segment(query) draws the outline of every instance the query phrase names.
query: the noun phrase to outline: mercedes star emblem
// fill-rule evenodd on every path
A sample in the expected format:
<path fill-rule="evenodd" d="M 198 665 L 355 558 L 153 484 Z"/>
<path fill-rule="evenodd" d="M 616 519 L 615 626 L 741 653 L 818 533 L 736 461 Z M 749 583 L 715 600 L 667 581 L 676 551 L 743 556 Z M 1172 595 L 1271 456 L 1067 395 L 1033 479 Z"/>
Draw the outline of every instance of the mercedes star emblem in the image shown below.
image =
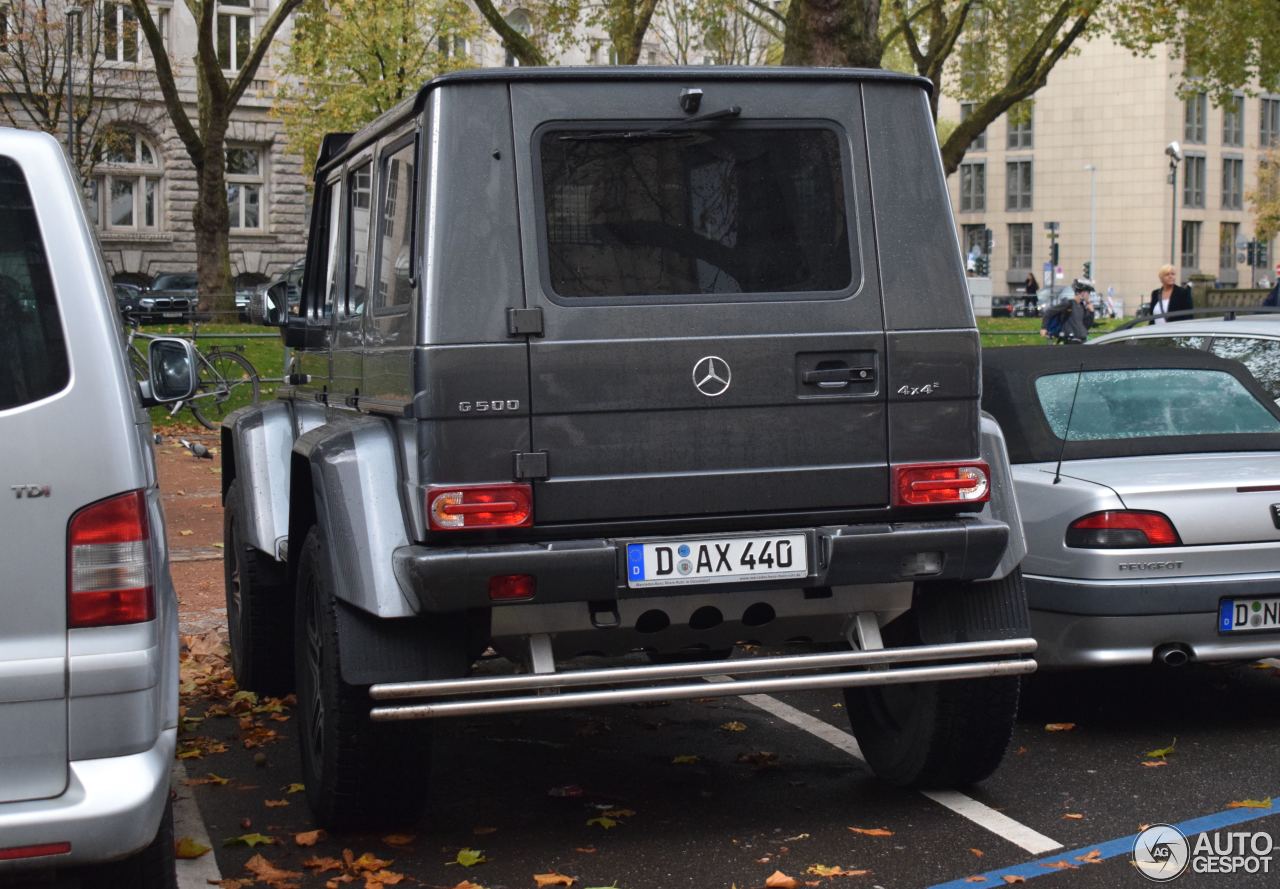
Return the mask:
<path fill-rule="evenodd" d="M 693 369 L 693 381 L 696 388 L 703 394 L 709 397 L 717 397 L 729 389 L 731 378 L 731 370 L 728 364 L 724 359 L 717 356 L 706 356 L 696 362 Z"/>

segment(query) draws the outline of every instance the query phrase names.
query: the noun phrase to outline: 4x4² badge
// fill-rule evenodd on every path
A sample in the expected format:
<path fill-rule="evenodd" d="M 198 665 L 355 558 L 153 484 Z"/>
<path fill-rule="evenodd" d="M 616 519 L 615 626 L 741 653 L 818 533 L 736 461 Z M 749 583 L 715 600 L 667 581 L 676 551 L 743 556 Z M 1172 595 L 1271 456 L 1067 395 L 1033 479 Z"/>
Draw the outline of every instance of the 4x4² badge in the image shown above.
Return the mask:
<path fill-rule="evenodd" d="M 731 379 L 731 368 L 725 360 L 717 356 L 705 356 L 696 362 L 693 369 L 693 381 L 696 388 L 703 394 L 709 397 L 716 397 L 724 393 L 729 388 Z"/>

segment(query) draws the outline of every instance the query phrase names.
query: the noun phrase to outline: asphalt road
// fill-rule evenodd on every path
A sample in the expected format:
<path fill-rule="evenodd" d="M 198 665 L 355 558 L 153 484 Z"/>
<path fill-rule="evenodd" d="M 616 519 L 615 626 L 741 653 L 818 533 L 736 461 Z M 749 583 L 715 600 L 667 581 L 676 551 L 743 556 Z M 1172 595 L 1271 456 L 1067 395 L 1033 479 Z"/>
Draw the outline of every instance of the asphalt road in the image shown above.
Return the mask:
<path fill-rule="evenodd" d="M 536 887 L 535 874 L 564 874 L 579 889 L 761 888 L 778 871 L 801 886 L 868 887 L 1002 886 L 1024 880 L 1042 888 L 1150 886 L 1130 862 L 1131 836 L 1148 823 L 1190 824 L 1188 832 L 1242 818 L 1251 820 L 1211 833 L 1225 843 L 1226 831 L 1266 832 L 1277 844 L 1266 865 L 1280 870 L 1280 816 L 1280 760 L 1274 747 L 1280 723 L 1280 669 L 1241 666 L 1109 671 L 1034 679 L 1007 760 L 993 778 L 961 795 L 928 795 L 886 787 L 870 775 L 857 757 L 837 694 L 815 692 L 770 699 L 729 698 L 439 722 L 433 751 L 421 763 L 435 775 L 430 807 L 420 822 L 367 833 L 323 836 L 312 846 L 298 846 L 296 836 L 314 830 L 302 793 L 288 792 L 301 778 L 289 712 L 215 716 L 194 723 L 182 743 L 201 736 L 228 748 L 182 761 L 191 780 L 212 774 L 228 781 L 179 787 L 180 796 L 196 803 L 213 851 L 196 860 L 183 885 L 203 886 L 215 867 L 224 879 L 250 879 L 246 866 L 256 854 L 292 875 L 275 878 L 276 886 L 370 885 L 367 875 L 388 871 L 405 877 L 400 886 Z M 1187 874 L 1170 885 L 1224 889 L 1280 885 L 1278 874 Z M 255 833 L 275 839 L 274 845 L 223 846 L 225 840 Z M 188 715 L 199 718 L 209 704 L 227 707 L 219 692 L 194 701 Z M 200 836 L 201 823 L 185 819 L 178 836 Z M 821 868 L 868 872 L 860 875 L 821 876 Z M 484 861 L 465 868 L 466 849 L 483 854 Z M 360 867 L 365 852 L 389 864 Z M 1069 730 L 1046 731 L 1049 723 L 1071 723 Z M 1163 760 L 1146 752 L 1174 746 Z"/>

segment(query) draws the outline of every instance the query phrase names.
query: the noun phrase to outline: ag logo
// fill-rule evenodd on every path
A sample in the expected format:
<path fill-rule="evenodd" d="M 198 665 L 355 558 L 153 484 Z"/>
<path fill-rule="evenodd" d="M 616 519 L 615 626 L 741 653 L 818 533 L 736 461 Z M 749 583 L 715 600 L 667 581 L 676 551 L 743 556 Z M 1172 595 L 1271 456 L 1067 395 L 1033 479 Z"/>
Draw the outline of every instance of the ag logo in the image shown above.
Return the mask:
<path fill-rule="evenodd" d="M 1156 824 L 1148 827 L 1135 837 L 1132 854 L 1133 864 L 1141 875 L 1154 882 L 1168 882 L 1178 877 L 1186 870 L 1189 860 L 1189 846 L 1185 835 L 1177 828 L 1168 824 Z"/>
<path fill-rule="evenodd" d="M 692 376 L 695 387 L 703 394 L 709 397 L 716 397 L 723 394 L 729 388 L 731 379 L 731 370 L 727 362 L 718 356 L 707 356 L 700 359 L 695 363 Z"/>

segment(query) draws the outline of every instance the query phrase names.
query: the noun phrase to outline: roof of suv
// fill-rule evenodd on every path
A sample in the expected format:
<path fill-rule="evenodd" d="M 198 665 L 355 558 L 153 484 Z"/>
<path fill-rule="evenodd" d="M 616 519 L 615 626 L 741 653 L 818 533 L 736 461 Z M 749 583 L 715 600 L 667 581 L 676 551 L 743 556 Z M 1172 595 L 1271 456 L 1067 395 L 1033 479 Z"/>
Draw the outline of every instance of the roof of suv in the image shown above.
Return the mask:
<path fill-rule="evenodd" d="M 446 85 L 473 83 L 603 82 L 672 81 L 693 84 L 711 81 L 756 80 L 809 82 L 830 81 L 887 81 L 916 86 L 931 94 L 934 86 L 927 78 L 878 69 L 726 66 L 608 66 L 550 66 L 474 69 L 452 72 L 435 77 L 426 83 L 414 94 L 373 120 L 348 138 L 341 148 L 328 157 L 322 153 L 317 169 L 353 153 L 398 121 L 418 114 L 432 90 Z"/>

